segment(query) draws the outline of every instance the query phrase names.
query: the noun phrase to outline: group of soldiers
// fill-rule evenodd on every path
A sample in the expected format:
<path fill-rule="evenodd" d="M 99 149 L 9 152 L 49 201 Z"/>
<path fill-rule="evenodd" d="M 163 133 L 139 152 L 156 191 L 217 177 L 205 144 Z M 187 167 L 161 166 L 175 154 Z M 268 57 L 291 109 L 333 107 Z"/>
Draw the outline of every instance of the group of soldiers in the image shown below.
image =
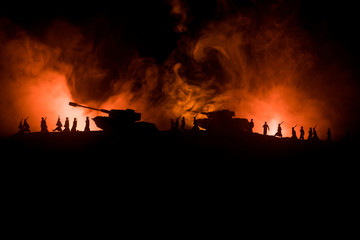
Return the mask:
<path fill-rule="evenodd" d="M 174 123 L 174 120 L 173 119 L 169 120 L 171 121 L 171 131 L 175 131 L 175 132 L 179 131 L 183 131 L 181 132 L 185 131 L 185 117 L 182 117 L 180 128 L 179 127 L 179 118 L 181 117 L 178 117 Z"/>
<path fill-rule="evenodd" d="M 63 132 L 77 132 L 77 118 L 74 118 L 72 127 L 70 130 L 70 124 L 69 119 L 67 116 L 64 125 L 64 129 L 62 129 L 63 126 L 59 116 L 56 124 L 56 128 L 51 131 L 56 132 L 54 131 Z M 182 117 L 180 128 L 179 127 L 179 119 L 178 117 L 175 122 L 171 118 L 171 131 L 185 131 L 185 119 L 186 118 Z M 28 117 L 24 119 L 24 122 L 21 120 L 18 127 L 19 128 L 19 132 L 24 133 L 30 133 L 30 127 L 27 121 Z M 305 140 L 305 132 L 302 125 L 300 131 L 300 135 L 298 139 L 295 129 L 297 126 L 296 124 L 292 129 L 292 134 L 291 138 L 298 140 Z M 316 129 L 316 124 L 313 128 L 309 128 L 307 140 L 319 140 Z M 46 118 L 42 117 L 40 127 L 41 125 L 41 133 L 45 133 L 49 132 L 47 127 Z M 283 122 L 278 124 L 277 131 L 274 136 L 282 138 L 282 130 L 281 126 Z M 85 127 L 84 132 L 90 131 L 90 121 L 87 115 L 85 122 Z M 263 135 L 266 136 L 270 128 L 266 121 L 263 126 Z M 193 126 L 192 130 L 200 131 L 197 123 L 196 116 L 194 118 Z M 329 127 L 327 134 L 327 141 L 331 141 L 331 132 Z M 254 123 L 252 118 L 250 124 L 250 132 L 253 132 Z"/>
<path fill-rule="evenodd" d="M 175 122 L 172 118 L 171 121 L 171 131 L 177 132 L 180 131 L 180 132 L 184 131 L 185 127 L 185 119 L 186 118 L 182 117 L 180 128 L 179 127 L 179 121 L 180 117 L 178 118 L 177 118 Z M 298 139 L 295 129 L 297 126 L 296 124 L 292 129 L 292 134 L 291 138 L 293 139 L 300 140 L 305 140 L 305 131 L 302 125 L 300 129 L 300 135 Z M 319 138 L 317 134 L 316 128 L 316 124 L 313 128 L 309 128 L 307 140 L 319 140 Z M 283 137 L 282 133 L 282 129 L 281 125 L 284 123 L 282 122 L 278 124 L 278 126 L 277 131 L 274 136 L 282 138 Z M 266 121 L 263 127 L 263 134 L 265 137 L 270 129 L 270 128 Z M 197 122 L 196 115 L 194 118 L 192 130 L 199 131 L 199 128 Z M 252 118 L 249 124 L 249 130 L 247 131 L 253 132 L 254 124 L 253 120 Z M 332 138 L 330 128 L 329 128 L 327 132 L 327 141 L 331 141 Z"/>
<path fill-rule="evenodd" d="M 180 117 L 178 117 L 174 123 L 174 120 L 172 119 L 170 119 L 171 125 L 171 131 L 176 132 L 184 132 L 185 130 L 185 117 L 182 117 L 181 122 L 180 129 L 179 126 L 179 121 Z M 196 117 L 197 115 L 194 118 L 193 122 L 193 126 L 191 130 L 197 132 L 200 130 L 198 124 Z"/>
<path fill-rule="evenodd" d="M 301 126 L 299 139 L 297 136 L 295 129 L 297 125 L 296 124 L 293 128 L 292 126 L 292 134 L 291 138 L 294 139 L 305 140 L 305 132 L 303 128 L 303 126 Z M 308 132 L 308 136 L 307 140 L 319 140 L 316 129 L 317 124 L 316 126 L 312 128 L 310 127 Z M 274 136 L 282 138 L 282 131 L 281 124 L 284 122 L 280 122 L 282 123 L 278 124 L 278 128 L 277 131 Z M 265 124 L 263 126 L 263 135 L 267 135 L 267 131 L 271 129 L 269 127 L 266 121 Z M 331 134 L 330 127 L 327 132 L 327 141 L 331 141 Z M 252 126 L 253 128 L 253 121 L 251 118 Z"/>
<path fill-rule="evenodd" d="M 68 117 L 67 116 L 64 125 L 64 129 L 62 129 L 63 126 L 59 116 L 56 124 L 56 128 L 51 131 L 56 132 L 54 131 L 63 132 L 77 132 L 77 118 L 74 118 L 72 127 L 70 130 L 70 122 Z M 20 133 L 30 133 L 30 127 L 28 123 L 27 122 L 28 116 L 24 121 L 24 122 L 21 120 L 18 127 Z M 49 133 L 46 121 L 47 118 L 42 117 L 40 126 L 41 128 L 41 133 Z M 90 131 L 90 122 L 89 117 L 86 117 L 85 126 L 84 132 Z"/>

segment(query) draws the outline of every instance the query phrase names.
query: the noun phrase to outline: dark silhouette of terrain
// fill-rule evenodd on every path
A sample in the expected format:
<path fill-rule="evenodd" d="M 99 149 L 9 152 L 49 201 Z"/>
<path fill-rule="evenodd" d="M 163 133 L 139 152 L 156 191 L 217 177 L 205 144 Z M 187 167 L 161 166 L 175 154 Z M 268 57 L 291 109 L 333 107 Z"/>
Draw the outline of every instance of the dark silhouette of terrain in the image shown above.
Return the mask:
<path fill-rule="evenodd" d="M 273 136 L 268 136 L 266 131 L 270 128 L 265 121 L 264 127 L 264 134 L 253 133 L 252 129 L 254 125 L 253 120 L 249 121 L 243 118 L 234 118 L 235 112 L 228 110 L 223 110 L 203 113 L 209 118 L 198 119 L 194 118 L 193 127 L 189 130 L 185 130 L 185 120 L 183 116 L 180 131 L 178 117 L 175 124 L 172 119 L 170 131 L 158 131 L 154 124 L 140 121 L 142 115 L 131 109 L 121 110 L 107 110 L 93 108 L 70 102 L 70 106 L 88 108 L 108 114 L 110 116 L 100 116 L 93 118 L 94 123 L 104 131 L 90 131 L 90 121 L 87 116 L 84 132 L 76 130 L 77 121 L 75 117 L 71 131 L 68 117 L 66 121 L 62 132 L 60 118 L 56 124 L 58 132 L 48 132 L 45 118 L 41 119 L 41 132 L 24 134 L 22 122 L 18 125 L 21 131 L 9 138 L 3 140 L 2 145 L 13 157 L 26 158 L 32 156 L 46 159 L 50 156 L 62 157 L 75 160 L 86 159 L 122 161 L 126 159 L 137 159 L 141 161 L 151 161 L 156 160 L 170 163 L 174 161 L 188 162 L 194 164 L 201 162 L 224 162 L 231 161 L 237 164 L 255 164 L 286 165 L 290 164 L 311 165 L 351 158 L 353 153 L 352 149 L 357 142 L 348 140 L 339 142 L 331 141 L 331 134 L 329 129 L 327 142 L 321 141 L 317 136 L 316 127 L 310 128 L 308 140 L 298 140 L 293 126 L 291 138 L 282 137 L 280 122 L 277 133 Z M 302 126 L 300 139 L 304 139 L 304 131 Z M 15 148 L 22 151 L 11 152 Z M 206 130 L 200 130 L 199 126 Z"/>
<path fill-rule="evenodd" d="M 5 200 L 11 197 L 16 209 L 25 210 L 34 209 L 34 213 L 27 214 L 32 218 L 42 209 L 47 212 L 51 209 L 51 214 L 55 214 L 58 220 L 60 215 L 69 222 L 73 213 L 77 213 L 87 220 L 90 214 L 93 218 L 97 208 L 112 214 L 114 210 L 119 208 L 126 219 L 136 216 L 148 216 L 147 225 L 161 210 L 187 219 L 196 212 L 204 217 L 209 215 L 216 216 L 217 209 L 233 214 L 234 209 L 250 209 L 252 215 L 256 212 L 267 215 L 270 209 L 269 222 L 282 211 L 304 217 L 308 224 L 314 212 L 326 218 L 330 215 L 333 219 L 338 207 L 343 212 L 351 212 L 351 203 L 357 202 L 352 195 L 356 195 L 358 161 L 354 146 L 358 146 L 356 142 L 343 142 L 303 141 L 249 133 L 231 135 L 188 130 L 183 132 L 162 131 L 150 134 L 127 132 L 111 134 L 102 131 L 78 132 L 61 132 L 18 134 L 0 141 L 3 155 L 1 161 L 3 172 L 4 185 L 11 190 L 5 194 Z M 114 223 L 113 218 L 104 217 L 105 221 Z M 233 222 L 233 218 L 226 217 L 227 221 Z"/>
<path fill-rule="evenodd" d="M 277 138 L 273 136 L 264 136 L 260 134 L 247 132 L 232 134 L 226 134 L 187 130 L 182 132 L 162 131 L 152 133 L 135 131 L 126 131 L 116 134 L 99 131 L 70 132 L 66 133 L 62 132 L 17 134 L 2 141 L 9 151 L 15 147 L 23 151 L 12 152 L 12 156 L 25 157 L 33 156 L 46 157 L 53 154 L 70 159 L 78 160 L 86 158 L 111 159 L 115 161 L 122 161 L 126 159 L 134 159 L 152 161 L 152 157 L 157 160 L 170 162 L 174 160 L 189 161 L 219 161 L 254 162 L 267 164 L 276 162 L 285 164 L 298 163 L 311 164 L 324 161 L 340 161 L 352 157 L 351 148 L 357 143 L 340 141 L 302 141 L 291 138 Z"/>
<path fill-rule="evenodd" d="M 160 176 L 162 182 L 173 178 L 177 181 L 189 181 L 184 175 L 190 174 L 192 178 L 211 179 L 216 178 L 221 180 L 241 176 L 247 176 L 251 179 L 257 176 L 256 180 L 267 178 L 281 178 L 281 182 L 290 179 L 297 181 L 311 181 L 313 177 L 322 179 L 345 178 L 356 176 L 352 172 L 358 170 L 357 153 L 356 149 L 359 143 L 356 139 L 351 139 L 350 135 L 343 141 L 322 141 L 318 139 L 302 140 L 295 138 L 270 136 L 251 132 L 253 124 L 246 119 L 232 118 L 234 114 L 230 111 L 219 111 L 207 113 L 208 119 L 198 119 L 194 116 L 193 128 L 187 130 L 179 127 L 172 121 L 172 129 L 168 131 L 157 131 L 151 123 L 139 122 L 140 116 L 135 111 L 119 110 L 111 110 L 108 117 L 101 117 L 97 124 L 104 127 L 104 131 L 71 131 L 68 117 L 64 125 L 65 129 L 61 132 L 42 132 L 25 133 L 21 131 L 8 138 L 1 139 L 1 151 L 4 157 L 2 162 L 16 168 L 24 168 L 25 175 L 36 173 L 60 175 L 61 180 L 63 173 L 71 172 L 75 177 L 90 173 L 103 178 L 121 175 L 131 179 L 136 176 L 140 179 L 152 179 Z M 229 126 L 239 124 L 239 128 L 235 130 Z M 230 180 L 230 185 L 235 184 L 239 180 Z M 200 130 L 199 126 L 206 127 L 206 131 Z M 315 129 L 310 128 L 312 136 Z M 268 129 L 265 124 L 264 131 Z"/>

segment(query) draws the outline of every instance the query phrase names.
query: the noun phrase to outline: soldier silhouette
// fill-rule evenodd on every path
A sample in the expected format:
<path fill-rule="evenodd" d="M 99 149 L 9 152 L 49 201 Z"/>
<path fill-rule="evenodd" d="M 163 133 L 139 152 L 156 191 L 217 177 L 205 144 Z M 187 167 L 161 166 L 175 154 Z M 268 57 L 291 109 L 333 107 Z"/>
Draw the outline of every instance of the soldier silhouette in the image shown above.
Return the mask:
<path fill-rule="evenodd" d="M 47 133 L 48 132 L 48 128 L 46 122 L 46 118 L 43 118 L 42 116 L 41 121 L 41 133 Z"/>
<path fill-rule="evenodd" d="M 295 127 L 298 125 L 294 125 L 296 126 L 292 127 L 292 137 L 290 138 L 294 139 L 298 139 L 296 135 Z"/>
<path fill-rule="evenodd" d="M 70 125 L 68 117 L 66 117 L 65 124 L 64 123 L 64 128 L 63 132 L 70 132 Z"/>
<path fill-rule="evenodd" d="M 180 129 L 180 131 L 184 131 L 185 129 L 185 119 L 186 118 L 182 117 Z"/>
<path fill-rule="evenodd" d="M 56 125 L 57 127 L 52 131 L 57 131 L 62 132 L 62 124 L 60 120 L 60 116 L 58 116 L 58 119 Z"/>
<path fill-rule="evenodd" d="M 305 132 L 303 128 L 303 126 L 301 126 L 300 133 L 300 137 L 299 138 L 300 140 L 304 140 L 304 136 Z"/>
<path fill-rule="evenodd" d="M 193 126 L 192 130 L 197 132 L 198 131 L 200 130 L 198 126 L 197 119 L 196 120 L 197 114 L 194 118 L 193 122 Z"/>
<path fill-rule="evenodd" d="M 179 129 L 179 116 L 176 120 L 175 125 L 175 129 L 173 129 L 177 132 Z"/>
<path fill-rule="evenodd" d="M 76 132 L 77 124 L 77 118 L 74 118 L 73 124 L 72 127 L 71 132 Z"/>
<path fill-rule="evenodd" d="M 249 125 L 249 132 L 253 133 L 254 123 L 252 118 Z"/>
<path fill-rule="evenodd" d="M 309 133 L 308 138 L 307 140 L 311 140 L 313 136 L 312 129 L 310 126 L 309 132 L 307 133 Z"/>
<path fill-rule="evenodd" d="M 269 130 L 270 131 L 269 125 L 268 127 L 266 120 L 265 123 L 263 126 L 263 135 L 267 135 L 267 131 Z"/>
<path fill-rule="evenodd" d="M 88 115 L 86 118 L 85 125 L 85 129 L 84 130 L 85 132 L 90 131 L 90 123 Z"/>
<path fill-rule="evenodd" d="M 332 140 L 331 135 L 330 127 L 327 132 L 327 141 L 330 142 Z"/>
<path fill-rule="evenodd" d="M 19 133 L 23 133 L 24 127 L 22 123 L 22 118 L 18 126 L 19 132 Z"/>
<path fill-rule="evenodd" d="M 280 136 L 278 137 L 282 138 L 282 130 L 281 125 L 283 123 L 280 123 L 279 125 L 278 123 L 278 128 L 276 134 L 273 136 Z"/>
<path fill-rule="evenodd" d="M 24 118 L 23 128 L 23 132 L 26 133 L 30 133 L 30 127 L 28 123 L 27 122 L 28 116 L 25 120 Z"/>

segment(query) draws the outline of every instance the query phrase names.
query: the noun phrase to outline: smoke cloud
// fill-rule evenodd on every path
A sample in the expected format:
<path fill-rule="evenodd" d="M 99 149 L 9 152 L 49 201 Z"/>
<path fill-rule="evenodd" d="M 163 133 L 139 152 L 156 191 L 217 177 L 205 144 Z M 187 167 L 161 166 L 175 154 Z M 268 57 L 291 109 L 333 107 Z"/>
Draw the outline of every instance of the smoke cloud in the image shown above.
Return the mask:
<path fill-rule="evenodd" d="M 342 48 L 335 44 L 312 35 L 300 24 L 297 4 L 277 3 L 256 4 L 244 9 L 236 9 L 228 2 L 220 1 L 215 16 L 208 21 L 196 22 L 196 16 L 191 16 L 191 6 L 179 1 L 170 1 L 168 12 L 177 18 L 172 27 L 179 40 L 163 61 L 142 52 L 129 36 L 124 23 L 113 32 L 113 27 L 105 18 L 95 18 L 85 24 L 74 24 L 64 20 L 51 21 L 37 34 L 25 30 L 5 18 L 0 21 L 0 75 L 2 86 L 0 94 L 1 118 L 1 136 L 14 134 L 19 121 L 28 116 L 32 131 L 40 131 L 40 117 L 48 117 L 49 130 L 54 125 L 58 116 L 73 118 L 77 116 L 81 130 L 86 116 L 97 116 L 97 112 L 71 108 L 67 104 L 71 101 L 107 109 L 122 109 L 131 108 L 142 114 L 142 120 L 155 123 L 160 130 L 169 129 L 170 118 L 185 116 L 188 128 L 191 127 L 193 117 L 200 112 L 228 109 L 234 110 L 237 116 L 255 120 L 255 131 L 261 132 L 261 127 L 266 120 L 270 125 L 270 134 L 275 133 L 277 124 L 284 121 L 283 130 L 285 136 L 290 136 L 291 126 L 304 126 L 305 130 L 316 125 L 320 138 L 324 138 L 328 128 L 332 129 L 334 138 L 341 138 L 347 130 L 355 130 L 358 118 L 357 111 L 359 104 L 357 97 L 359 90 L 352 70 L 341 59 Z"/>

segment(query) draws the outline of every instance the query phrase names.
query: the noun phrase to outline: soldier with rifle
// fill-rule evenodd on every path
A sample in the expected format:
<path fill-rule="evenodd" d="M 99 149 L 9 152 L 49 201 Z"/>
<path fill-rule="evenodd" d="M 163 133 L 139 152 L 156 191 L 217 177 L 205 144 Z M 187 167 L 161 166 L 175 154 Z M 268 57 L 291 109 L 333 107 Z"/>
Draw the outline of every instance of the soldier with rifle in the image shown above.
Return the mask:
<path fill-rule="evenodd" d="M 47 133 L 48 132 L 48 128 L 46 123 L 46 119 L 48 119 L 43 117 L 41 119 L 41 133 Z"/>
<path fill-rule="evenodd" d="M 275 137 L 278 136 L 281 138 L 282 138 L 282 131 L 281 124 L 284 122 L 282 122 L 279 124 L 278 125 L 277 133 L 274 135 Z"/>
<path fill-rule="evenodd" d="M 311 126 L 310 128 L 309 130 L 308 134 L 309 132 L 308 139 L 306 140 L 311 140 L 313 135 Z"/>
<path fill-rule="evenodd" d="M 305 132 L 304 131 L 303 126 L 301 126 L 300 133 L 300 137 L 299 138 L 300 140 L 304 140 L 304 136 Z"/>
<path fill-rule="evenodd" d="M 23 126 L 23 132 L 26 133 L 30 133 L 30 127 L 28 123 L 27 124 L 27 119 L 30 117 L 28 117 L 24 119 Z"/>
<path fill-rule="evenodd" d="M 60 116 L 58 116 L 58 119 L 56 125 L 57 127 L 52 131 L 57 131 L 62 132 L 62 124 L 60 120 Z"/>
<path fill-rule="evenodd" d="M 196 118 L 198 114 L 196 114 L 196 116 L 194 118 L 193 122 L 193 126 L 192 130 L 197 132 L 198 131 L 200 130 L 198 126 L 197 119 Z"/>
<path fill-rule="evenodd" d="M 23 133 L 24 127 L 22 123 L 22 119 L 23 120 L 22 118 L 18 126 L 19 132 L 19 133 Z"/>

